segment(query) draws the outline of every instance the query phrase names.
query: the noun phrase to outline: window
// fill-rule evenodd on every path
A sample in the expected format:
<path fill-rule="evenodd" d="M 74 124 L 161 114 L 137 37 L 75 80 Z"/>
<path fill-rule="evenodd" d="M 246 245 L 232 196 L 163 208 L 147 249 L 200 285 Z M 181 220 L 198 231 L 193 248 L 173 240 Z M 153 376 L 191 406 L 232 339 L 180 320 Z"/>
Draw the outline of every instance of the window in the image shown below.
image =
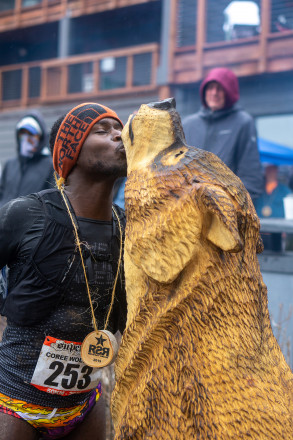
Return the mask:
<path fill-rule="evenodd" d="M 133 60 L 133 85 L 136 86 L 146 85 L 151 83 L 151 76 L 152 58 L 152 54 L 150 53 L 146 53 L 142 54 L 134 55 Z"/>
<path fill-rule="evenodd" d="M 3 72 L 2 77 L 2 93 L 3 101 L 16 100 L 20 99 L 21 97 L 21 89 L 22 71 L 18 69 L 18 70 L 9 71 L 7 72 Z"/>
<path fill-rule="evenodd" d="M 260 0 L 250 1 L 241 0 L 237 1 L 225 0 L 207 0 L 206 22 L 207 28 L 207 34 L 206 41 L 210 43 L 214 42 L 218 42 L 226 40 L 232 40 L 252 37 L 259 34 L 260 30 Z"/>
<path fill-rule="evenodd" d="M 282 32 L 290 30 L 293 30 L 293 0 L 271 0 L 271 32 Z"/>
<path fill-rule="evenodd" d="M 42 2 L 42 0 L 22 0 L 22 7 L 29 7 L 41 4 Z"/>
<path fill-rule="evenodd" d="M 9 10 L 13 10 L 15 7 L 15 0 L 1 0 L 0 3 L 0 12 L 8 11 Z"/>
<path fill-rule="evenodd" d="M 177 23 L 177 47 L 181 47 L 193 45 L 195 44 L 196 34 L 196 28 L 197 6 L 197 0 L 179 0 L 178 4 L 177 17 L 178 22 Z"/>
<path fill-rule="evenodd" d="M 80 63 L 69 66 L 68 93 L 88 92 L 92 92 L 94 89 L 93 66 L 93 62 L 88 62 L 84 63 Z"/>
<path fill-rule="evenodd" d="M 107 58 L 100 61 L 100 90 L 106 90 L 118 88 L 122 88 L 126 86 L 126 57 L 119 57 L 117 58 Z"/>

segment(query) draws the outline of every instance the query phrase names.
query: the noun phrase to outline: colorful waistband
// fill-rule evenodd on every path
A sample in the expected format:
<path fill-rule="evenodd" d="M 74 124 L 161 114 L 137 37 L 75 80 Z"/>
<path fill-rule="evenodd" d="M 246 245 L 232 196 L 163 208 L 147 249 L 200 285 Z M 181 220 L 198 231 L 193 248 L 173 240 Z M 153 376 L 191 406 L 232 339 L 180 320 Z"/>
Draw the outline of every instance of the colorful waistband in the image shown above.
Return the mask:
<path fill-rule="evenodd" d="M 91 410 L 95 403 L 101 397 L 101 384 L 99 384 L 97 388 L 93 390 L 88 399 L 83 404 L 68 408 L 56 408 L 44 407 L 22 401 L 18 399 L 14 399 L 0 393 L 0 412 L 5 413 L 24 420 L 34 427 L 41 434 L 43 439 L 57 439 L 66 435 L 74 429 L 76 425 L 82 422 L 87 413 Z"/>

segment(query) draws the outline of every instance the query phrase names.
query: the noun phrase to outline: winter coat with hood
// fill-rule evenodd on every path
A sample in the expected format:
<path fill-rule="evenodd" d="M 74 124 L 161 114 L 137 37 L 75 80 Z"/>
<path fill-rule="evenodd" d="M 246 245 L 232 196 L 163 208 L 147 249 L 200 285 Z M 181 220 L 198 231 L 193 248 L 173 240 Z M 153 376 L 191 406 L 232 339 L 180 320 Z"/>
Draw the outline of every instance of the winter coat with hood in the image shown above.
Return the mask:
<path fill-rule="evenodd" d="M 52 158 L 50 154 L 44 154 L 44 149 L 46 146 L 48 134 L 46 128 L 45 122 L 41 114 L 37 111 L 33 111 L 23 117 L 30 117 L 34 118 L 40 127 L 41 131 L 40 138 L 37 148 L 32 157 L 26 157 L 21 155 L 20 146 L 18 122 L 16 127 L 17 157 L 9 160 L 5 163 L 1 176 L 0 187 L 0 207 L 9 201 L 18 197 L 41 191 L 42 190 L 52 188 L 54 185 Z"/>
<path fill-rule="evenodd" d="M 237 103 L 239 99 L 239 89 L 238 80 L 234 73 L 228 69 L 224 68 L 215 68 L 209 73 L 200 86 L 200 94 L 202 105 L 201 109 L 195 114 L 186 117 L 183 121 L 183 128 L 185 133 L 187 144 L 209 151 L 215 154 L 241 179 L 252 198 L 254 200 L 262 194 L 264 190 L 264 177 L 260 161 L 257 143 L 257 134 L 253 118 L 246 112 L 241 109 Z M 207 106 L 205 99 L 205 89 L 207 84 L 212 81 L 216 81 L 223 87 L 225 94 L 225 106 L 221 110 L 211 111 Z"/>

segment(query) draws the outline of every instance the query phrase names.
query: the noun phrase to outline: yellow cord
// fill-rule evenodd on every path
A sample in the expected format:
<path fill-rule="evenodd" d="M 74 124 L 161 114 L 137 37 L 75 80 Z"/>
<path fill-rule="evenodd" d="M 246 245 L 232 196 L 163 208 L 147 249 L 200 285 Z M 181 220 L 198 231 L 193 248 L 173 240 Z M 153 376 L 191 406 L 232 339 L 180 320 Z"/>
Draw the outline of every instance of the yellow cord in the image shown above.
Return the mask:
<path fill-rule="evenodd" d="M 56 184 L 58 189 L 61 191 L 61 189 L 65 182 L 65 179 L 62 177 L 58 178 L 56 172 L 54 175 Z"/>
<path fill-rule="evenodd" d="M 94 328 L 96 332 L 98 332 L 91 295 L 88 281 L 83 257 L 81 247 L 81 243 L 79 239 L 77 228 L 71 212 L 66 198 L 64 194 L 64 183 L 65 179 L 61 177 L 58 179 L 55 173 L 55 178 L 56 184 L 61 193 L 73 226 L 75 235 L 76 243 L 78 247 L 81 259 L 84 274 L 85 278 L 87 291 L 89 299 L 91 310 Z M 118 265 L 113 287 L 110 305 L 106 318 L 105 323 L 105 331 L 107 328 L 108 324 L 114 302 L 116 285 L 117 283 L 122 257 L 122 230 L 120 220 L 118 215 L 114 207 L 112 205 L 112 209 L 117 219 L 119 227 L 120 237 L 120 248 L 118 261 Z"/>

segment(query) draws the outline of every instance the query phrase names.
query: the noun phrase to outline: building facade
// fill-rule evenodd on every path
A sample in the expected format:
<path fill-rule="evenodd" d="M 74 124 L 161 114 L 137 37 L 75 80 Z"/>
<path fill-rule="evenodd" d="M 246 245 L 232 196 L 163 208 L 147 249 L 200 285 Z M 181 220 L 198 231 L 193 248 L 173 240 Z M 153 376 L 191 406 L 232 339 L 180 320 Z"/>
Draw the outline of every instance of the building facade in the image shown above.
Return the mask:
<path fill-rule="evenodd" d="M 261 136 L 285 145 L 293 146 L 293 0 L 257 0 L 253 1 L 201 0 L 1 0 L 0 7 L 0 129 L 2 139 L 0 163 L 14 155 L 14 127 L 17 120 L 30 108 L 38 108 L 43 112 L 49 128 L 54 120 L 73 105 L 85 101 L 99 101 L 114 108 L 124 120 L 143 103 L 174 96 L 180 113 L 184 116 L 197 110 L 200 104 L 198 92 L 200 82 L 209 69 L 220 66 L 230 67 L 238 76 L 240 83 L 241 103 L 256 119 Z"/>

